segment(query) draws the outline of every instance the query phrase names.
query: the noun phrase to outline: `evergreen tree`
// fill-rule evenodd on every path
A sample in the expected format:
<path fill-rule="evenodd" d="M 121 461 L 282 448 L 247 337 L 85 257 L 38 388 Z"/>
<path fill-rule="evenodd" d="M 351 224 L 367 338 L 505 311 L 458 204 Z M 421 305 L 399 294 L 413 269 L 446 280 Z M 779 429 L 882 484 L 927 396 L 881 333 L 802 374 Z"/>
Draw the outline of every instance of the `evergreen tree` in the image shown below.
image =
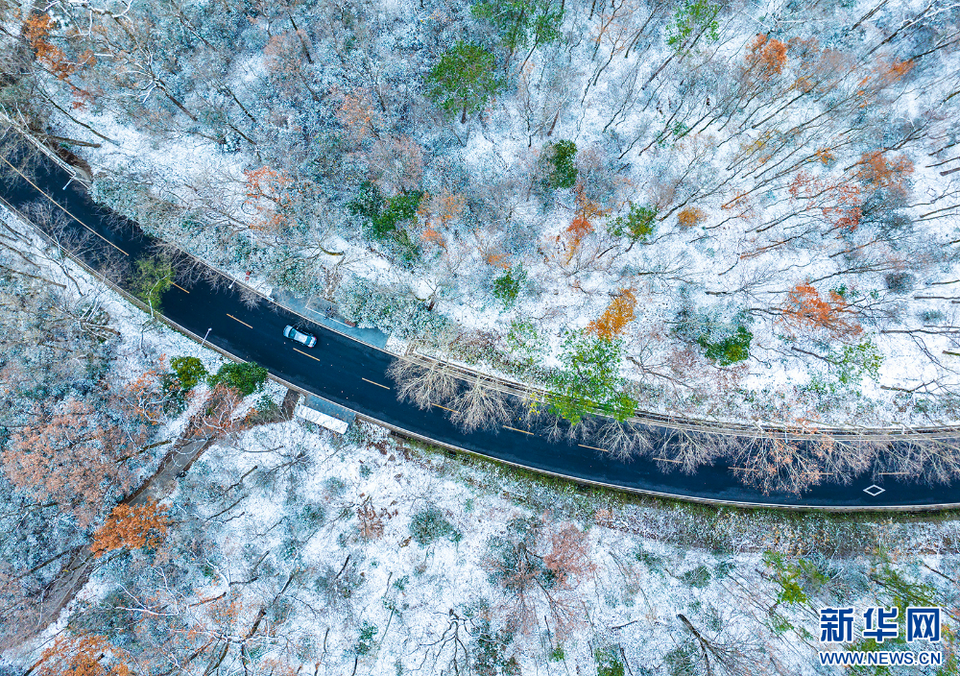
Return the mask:
<path fill-rule="evenodd" d="M 461 123 L 466 123 L 468 111 L 479 111 L 490 97 L 502 89 L 506 83 L 494 73 L 496 68 L 494 55 L 482 46 L 461 41 L 447 51 L 436 66 L 432 69 L 426 79 L 427 95 L 437 105 L 449 115 L 461 110 Z"/>

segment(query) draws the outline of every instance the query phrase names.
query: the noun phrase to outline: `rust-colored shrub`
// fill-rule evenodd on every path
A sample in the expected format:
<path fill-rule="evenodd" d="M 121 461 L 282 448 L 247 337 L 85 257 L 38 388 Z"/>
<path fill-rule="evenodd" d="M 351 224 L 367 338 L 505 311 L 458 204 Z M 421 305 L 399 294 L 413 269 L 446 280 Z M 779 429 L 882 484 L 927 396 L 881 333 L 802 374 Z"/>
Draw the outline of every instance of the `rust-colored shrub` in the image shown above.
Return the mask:
<path fill-rule="evenodd" d="M 610 339 L 620 334 L 629 322 L 635 318 L 636 298 L 635 293 L 630 289 L 622 289 L 611 302 L 600 318 L 591 322 L 586 330 L 602 338 Z"/>
<path fill-rule="evenodd" d="M 696 207 L 688 207 L 678 212 L 678 222 L 680 226 L 685 228 L 694 227 L 703 222 L 706 218 L 706 214 L 703 210 Z"/>

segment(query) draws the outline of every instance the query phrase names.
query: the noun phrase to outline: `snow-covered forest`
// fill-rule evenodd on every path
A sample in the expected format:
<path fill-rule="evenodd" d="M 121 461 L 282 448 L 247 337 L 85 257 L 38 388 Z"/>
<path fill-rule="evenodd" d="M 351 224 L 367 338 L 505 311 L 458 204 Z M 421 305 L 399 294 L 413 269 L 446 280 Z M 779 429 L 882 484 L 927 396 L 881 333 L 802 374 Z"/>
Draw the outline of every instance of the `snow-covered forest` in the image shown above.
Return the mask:
<path fill-rule="evenodd" d="M 222 360 L 125 303 L 31 234 L 23 222 L 5 212 L 2 251 L 4 326 L 21 326 L 22 340 L 8 337 L 3 353 L 4 448 L 2 454 L 0 673 L 44 676 L 380 674 L 478 674 L 718 675 L 835 673 L 817 666 L 818 649 L 875 650 L 878 644 L 863 637 L 845 645 L 818 642 L 818 609 L 831 605 L 872 606 L 942 605 L 946 610 L 942 644 L 893 642 L 895 648 L 942 650 L 947 659 L 938 674 L 956 673 L 955 634 L 960 564 L 956 516 L 885 518 L 751 512 L 680 505 L 578 487 L 396 440 L 381 429 L 357 422 L 344 438 L 300 420 L 284 421 L 280 389 L 258 378 L 238 378 Z M 174 479 L 157 466 L 169 449 L 185 454 L 196 444 L 205 450 Z"/>
<path fill-rule="evenodd" d="M 4 92 L 4 110 L 50 135 L 89 163 L 98 200 L 142 222 L 151 232 L 239 276 L 248 272 L 271 286 L 336 300 L 345 316 L 416 343 L 417 349 L 553 390 L 555 408 L 568 420 L 593 407 L 624 414 L 634 407 L 731 419 L 765 419 L 812 426 L 826 423 L 924 425 L 957 419 L 957 216 L 958 10 L 952 2 L 680 2 L 495 0 L 470 3 L 222 2 L 66 0 L 9 9 L 8 36 L 26 40 L 7 59 L 35 57 L 34 75 Z M 583 355 L 603 364 L 584 377 L 576 371 Z"/>
<path fill-rule="evenodd" d="M 740 511 L 676 504 L 573 486 L 400 441 L 377 428 L 358 423 L 343 437 L 287 417 L 283 390 L 184 338 L 80 270 L 13 213 L 3 211 L 0 263 L 4 333 L 2 380 L 4 437 L 0 463 L 0 673 L 79 676 L 277 674 L 541 674 L 834 674 L 817 664 L 818 649 L 875 650 L 878 644 L 860 636 L 848 644 L 817 642 L 819 608 L 940 605 L 945 609 L 941 644 L 893 642 L 893 648 L 942 650 L 946 660 L 938 674 L 955 674 L 958 524 L 955 515 L 884 517 Z M 62 218 L 40 202 L 25 215 L 44 223 Z M 162 464 L 178 454 L 192 459 L 180 470 Z M 924 673 L 904 666 L 891 673 Z"/>
<path fill-rule="evenodd" d="M 784 424 L 811 435 L 828 426 L 934 428 L 960 420 L 960 130 L 960 5 L 949 0 L 818 0 L 760 3 L 701 0 L 406 0 L 0 0 L 0 154 L 30 164 L 14 147 L 27 135 L 81 168 L 97 201 L 135 220 L 167 245 L 154 258 L 104 273 L 123 283 L 145 312 L 62 256 L 55 244 L 95 248 L 57 225 L 66 217 L 41 199 L 23 213 L 0 216 L 0 675 L 412 674 L 839 674 L 817 664 L 819 608 L 943 606 L 943 652 L 942 675 L 957 673 L 958 533 L 955 515 L 894 517 L 764 513 L 687 506 L 574 487 L 408 443 L 359 423 L 344 438 L 290 417 L 289 395 L 254 364 L 232 364 L 153 319 L 181 250 L 254 287 L 330 301 L 342 318 L 386 332 L 402 358 L 391 371 L 401 395 L 423 406 L 445 403 L 468 429 L 506 415 L 495 377 L 529 389 L 528 413 L 586 430 L 597 411 L 609 419 L 609 448 L 625 456 L 645 450 L 626 421 L 638 410 L 707 420 Z M 735 456 L 747 479 L 767 490 L 792 490 L 870 470 L 947 482 L 960 476 L 956 441 L 918 442 L 880 456 L 888 439 L 743 444 Z M 679 442 L 669 463 L 691 470 L 732 452 L 729 440 Z M 454 368 L 484 373 L 465 391 Z M 873 651 L 879 644 L 861 637 L 838 648 Z M 52 240 L 41 239 L 22 218 L 43 222 Z"/>

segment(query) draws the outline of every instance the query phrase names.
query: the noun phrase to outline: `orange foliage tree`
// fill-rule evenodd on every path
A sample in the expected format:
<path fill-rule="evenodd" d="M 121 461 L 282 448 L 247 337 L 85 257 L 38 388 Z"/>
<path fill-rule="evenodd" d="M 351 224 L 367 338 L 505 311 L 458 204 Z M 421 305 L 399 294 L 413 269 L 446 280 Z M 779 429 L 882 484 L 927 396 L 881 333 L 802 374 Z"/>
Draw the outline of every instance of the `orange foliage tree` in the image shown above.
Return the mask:
<path fill-rule="evenodd" d="M 821 329 L 838 338 L 853 337 L 862 333 L 862 329 L 853 318 L 855 312 L 838 292 L 830 290 L 828 299 L 822 298 L 819 292 L 809 283 L 799 283 L 790 291 L 784 304 L 780 309 L 784 323 L 798 328 Z"/>
<path fill-rule="evenodd" d="M 246 180 L 246 204 L 253 206 L 257 214 L 256 221 L 251 225 L 252 229 L 277 233 L 290 225 L 290 217 L 288 211 L 292 201 L 289 191 L 291 180 L 282 173 L 265 166 L 256 170 L 244 172 Z"/>
<path fill-rule="evenodd" d="M 860 179 L 875 189 L 888 189 L 901 195 L 906 195 L 908 177 L 913 171 L 913 163 L 904 155 L 889 159 L 885 157 L 882 151 L 873 151 L 863 154 L 859 163 L 858 175 Z"/>
<path fill-rule="evenodd" d="M 444 190 L 434 193 L 425 193 L 422 198 L 418 207 L 418 216 L 429 225 L 438 223 L 441 227 L 445 228 L 461 214 L 466 204 L 466 200 L 462 195 Z"/>
<path fill-rule="evenodd" d="M 421 238 L 424 243 L 434 244 L 442 249 L 446 249 L 445 241 L 442 235 L 437 231 L 428 225 L 421 233 Z"/>
<path fill-rule="evenodd" d="M 119 504 L 112 511 L 106 521 L 94 534 L 91 550 L 95 558 L 100 558 L 106 552 L 122 548 L 135 549 L 146 547 L 157 547 L 168 529 L 169 519 L 166 506 L 159 506 L 155 501 L 149 503 L 132 507 L 126 504 Z"/>
<path fill-rule="evenodd" d="M 491 250 L 484 253 L 483 254 L 484 261 L 489 265 L 504 269 L 508 269 L 511 267 L 510 263 L 510 259 L 508 255 L 496 252 L 496 251 Z"/>
<path fill-rule="evenodd" d="M 621 289 L 599 319 L 592 321 L 587 327 L 587 331 L 596 335 L 601 338 L 610 339 L 620 334 L 629 322 L 635 318 L 636 298 L 635 293 L 630 289 Z"/>
<path fill-rule="evenodd" d="M 794 200 L 806 200 L 806 209 L 819 209 L 825 220 L 835 229 L 848 232 L 856 231 L 862 214 L 862 200 L 861 191 L 858 186 L 849 184 L 844 177 L 824 178 L 816 177 L 805 171 L 800 171 L 794 178 L 789 187 L 789 193 Z"/>
<path fill-rule="evenodd" d="M 148 370 L 122 387 L 119 394 L 120 403 L 125 413 L 135 419 L 151 424 L 159 424 L 165 418 L 164 411 L 165 396 L 162 387 L 162 373 L 164 369 L 164 359 L 156 368 Z"/>
<path fill-rule="evenodd" d="M 591 219 L 605 215 L 609 210 L 601 208 L 599 204 L 587 197 L 582 183 L 578 183 L 575 189 L 575 197 L 576 205 L 574 218 L 566 230 L 566 234 L 569 245 L 569 253 L 567 257 L 568 263 L 580 248 L 583 241 L 594 229 Z"/>
<path fill-rule="evenodd" d="M 65 80 L 82 66 L 94 63 L 96 59 L 91 51 L 84 52 L 77 61 L 73 61 L 60 49 L 49 42 L 47 38 L 53 25 L 53 19 L 47 14 L 32 14 L 24 21 L 24 34 L 35 54 L 37 60 L 60 80 Z"/>
<path fill-rule="evenodd" d="M 371 135 L 380 138 L 377 129 L 382 123 L 382 119 L 374 107 L 368 91 L 357 87 L 352 93 L 343 94 L 341 104 L 336 113 L 337 120 L 343 125 L 351 139 L 356 143 L 360 143 Z"/>
<path fill-rule="evenodd" d="M 462 195 L 445 190 L 441 190 L 434 194 L 425 193 L 419 204 L 417 212 L 420 221 L 424 224 L 424 228 L 420 235 L 422 242 L 433 244 L 445 250 L 447 249 L 447 244 L 443 234 L 448 228 L 450 223 L 458 218 L 465 208 L 466 200 Z"/>
<path fill-rule="evenodd" d="M 891 84 L 900 80 L 912 70 L 915 62 L 909 59 L 905 61 L 894 59 L 888 63 L 882 63 L 877 65 L 874 70 L 878 79 L 887 84 Z"/>
<path fill-rule="evenodd" d="M 894 59 L 890 61 L 878 61 L 858 83 L 861 88 L 857 93 L 862 100 L 860 104 L 862 108 L 882 90 L 898 82 L 913 69 L 914 62 L 909 59 L 905 61 Z"/>
<path fill-rule="evenodd" d="M 280 76 L 280 85 L 284 87 L 289 94 L 295 95 L 297 91 L 294 85 L 297 81 L 307 90 L 314 101 L 319 101 L 320 97 L 311 84 L 308 78 L 309 73 L 304 70 L 304 62 L 307 55 L 306 45 L 309 41 L 309 35 L 303 30 L 285 32 L 273 35 L 264 47 L 264 63 L 268 70 Z"/>
<path fill-rule="evenodd" d="M 769 39 L 763 34 L 758 34 L 748 49 L 746 60 L 748 66 L 752 72 L 756 72 L 757 77 L 761 80 L 766 81 L 781 73 L 787 59 L 788 45 L 775 39 Z"/>
<path fill-rule="evenodd" d="M 0 456 L 4 472 L 17 487 L 34 495 L 41 500 L 52 500 L 76 517 L 80 525 L 85 526 L 95 517 L 108 493 L 119 486 L 125 486 L 130 478 L 122 463 L 126 438 L 119 428 L 85 402 L 71 399 L 58 404 L 55 411 L 40 411 L 35 419 L 13 433 Z"/>
<path fill-rule="evenodd" d="M 79 636 L 59 636 L 53 645 L 43 651 L 36 676 L 131 676 L 132 672 L 122 661 L 128 657 L 126 652 L 110 644 L 105 637 L 95 635 L 83 635 Z"/>
<path fill-rule="evenodd" d="M 689 207 L 682 210 L 678 213 L 678 222 L 681 227 L 693 227 L 703 222 L 706 217 L 706 213 L 701 209 L 694 207 Z"/>
<path fill-rule="evenodd" d="M 547 552 L 544 541 L 548 533 L 543 522 L 521 526 L 523 534 L 516 533 L 504 538 L 494 538 L 484 565 L 500 583 L 508 596 L 504 609 L 514 624 L 523 632 L 529 631 L 539 619 L 543 603 L 553 617 L 553 628 L 559 638 L 566 636 L 583 622 L 583 615 L 577 591 L 584 578 L 593 573 L 596 567 L 591 558 L 589 539 L 583 531 L 569 524 L 559 529 L 549 529 L 550 547 Z"/>

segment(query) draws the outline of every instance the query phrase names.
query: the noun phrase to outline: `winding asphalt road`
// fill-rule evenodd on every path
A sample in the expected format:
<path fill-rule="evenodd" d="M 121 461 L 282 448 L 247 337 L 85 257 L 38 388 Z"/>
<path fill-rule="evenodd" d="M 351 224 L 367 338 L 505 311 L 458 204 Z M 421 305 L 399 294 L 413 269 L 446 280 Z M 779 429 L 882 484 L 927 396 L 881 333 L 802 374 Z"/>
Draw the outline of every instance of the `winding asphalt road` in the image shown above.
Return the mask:
<path fill-rule="evenodd" d="M 661 472 L 654 461 L 645 458 L 623 462 L 588 447 L 566 441 L 552 442 L 516 421 L 509 427 L 464 433 L 447 419 L 448 412 L 437 406 L 425 411 L 397 400 L 395 388 L 385 371 L 393 359 L 392 355 L 311 323 L 270 301 L 251 309 L 244 305 L 235 289 L 215 288 L 202 281 L 174 287 L 163 296 L 163 313 L 173 321 L 202 337 L 210 329 L 207 341 L 240 358 L 258 362 L 284 380 L 387 425 L 439 443 L 537 470 L 632 491 L 693 500 L 787 507 L 850 509 L 929 508 L 937 506 L 960 506 L 960 485 L 932 486 L 897 481 L 891 476 L 878 481 L 865 474 L 848 485 L 825 482 L 802 495 L 764 494 L 741 483 L 723 462 L 691 474 Z M 47 160 L 31 183 L 19 176 L 0 183 L 0 197 L 19 209 L 31 201 L 51 199 L 61 206 L 82 245 L 73 249 L 87 264 L 96 268 L 115 260 L 131 262 L 148 252 L 153 242 L 137 226 L 95 205 L 84 191 L 61 168 Z M 294 324 L 319 336 L 318 346 L 310 350 L 281 337 L 284 325 Z M 652 428 L 655 434 L 665 435 L 665 431 Z"/>

